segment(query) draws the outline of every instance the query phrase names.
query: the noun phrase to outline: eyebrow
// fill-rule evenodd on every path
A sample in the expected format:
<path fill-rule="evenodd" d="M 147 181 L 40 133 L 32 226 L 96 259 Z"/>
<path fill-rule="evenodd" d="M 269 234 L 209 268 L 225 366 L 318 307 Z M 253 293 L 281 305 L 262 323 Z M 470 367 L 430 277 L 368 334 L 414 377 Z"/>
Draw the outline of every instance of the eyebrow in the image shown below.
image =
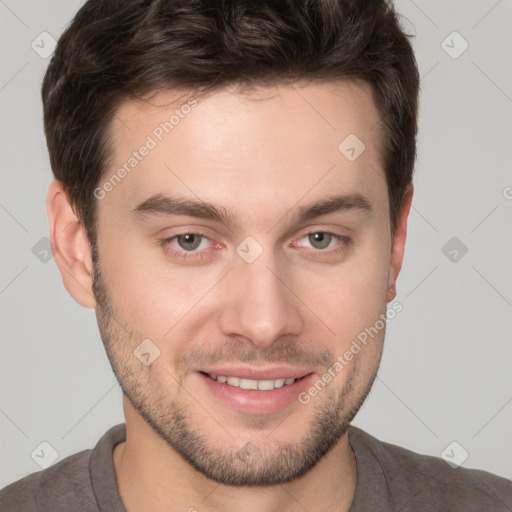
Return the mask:
<path fill-rule="evenodd" d="M 168 196 L 161 193 L 156 193 L 135 207 L 132 211 L 132 215 L 136 220 L 146 218 L 150 216 L 164 216 L 183 215 L 221 222 L 227 226 L 238 226 L 237 215 L 224 207 L 198 200 L 177 196 Z M 296 210 L 299 223 L 327 214 L 340 211 L 358 211 L 363 213 L 372 212 L 372 205 L 369 199 L 359 193 L 351 193 L 349 194 L 333 195 L 302 206 Z"/>

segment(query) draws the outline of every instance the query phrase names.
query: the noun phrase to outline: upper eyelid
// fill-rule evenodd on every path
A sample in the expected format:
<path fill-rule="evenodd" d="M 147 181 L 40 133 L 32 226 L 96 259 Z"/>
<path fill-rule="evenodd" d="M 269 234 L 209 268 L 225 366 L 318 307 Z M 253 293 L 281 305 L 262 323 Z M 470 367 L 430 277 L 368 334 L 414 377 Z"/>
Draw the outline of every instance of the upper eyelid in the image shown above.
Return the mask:
<path fill-rule="evenodd" d="M 326 233 L 332 235 L 332 236 L 336 242 L 341 243 L 347 243 L 351 242 L 351 237 L 344 235 L 327 231 L 312 231 L 314 232 L 309 232 L 304 234 L 300 236 L 293 240 L 300 240 L 310 234 L 320 232 Z M 323 252 L 327 252 L 326 250 L 318 249 L 313 248 L 314 250 Z"/>
<path fill-rule="evenodd" d="M 296 237 L 294 237 L 293 242 L 300 240 L 307 236 L 311 234 L 318 233 L 325 233 L 333 236 L 333 238 L 339 242 L 347 241 L 350 237 L 336 233 L 326 230 L 320 230 L 312 230 L 304 233 Z M 160 241 L 162 243 L 169 243 L 173 242 L 180 236 L 187 234 L 192 234 L 201 236 L 206 239 L 210 241 L 215 243 L 213 239 L 209 236 L 199 231 L 189 230 L 191 231 L 183 231 L 174 235 L 167 237 L 162 238 Z M 197 251 L 186 251 L 183 249 L 177 248 L 184 252 L 200 252 L 208 249 L 204 249 Z"/>
<path fill-rule="evenodd" d="M 168 237 L 165 237 L 159 240 L 161 244 L 174 242 L 180 236 L 186 235 L 187 234 L 191 234 L 198 235 L 205 239 L 209 240 L 210 242 L 214 242 L 212 238 L 207 235 L 203 234 L 204 233 L 190 231 L 186 231 L 186 232 L 179 233 Z M 186 252 L 194 252 L 192 251 L 185 251 Z M 183 251 L 185 250 L 177 248 Z M 205 250 L 207 249 L 202 249 Z"/>
<path fill-rule="evenodd" d="M 170 238 L 181 235 L 188 234 L 198 234 L 206 237 L 211 239 L 212 237 L 205 233 L 205 231 L 209 231 L 212 229 L 207 226 L 200 226 L 192 227 L 188 230 L 186 226 L 178 226 L 176 227 L 182 230 L 176 233 L 176 234 L 165 237 L 166 238 Z M 316 229 L 313 227 L 317 224 L 311 224 L 301 228 L 297 231 L 302 231 L 302 234 L 298 236 L 299 238 L 311 233 L 322 232 L 331 234 L 335 235 L 344 236 L 344 235 L 335 232 L 327 228 L 323 229 L 322 228 Z M 355 230 L 347 226 L 339 224 L 330 224 L 349 231 L 352 232 Z M 163 228 L 154 234 L 158 234 L 167 228 Z"/>

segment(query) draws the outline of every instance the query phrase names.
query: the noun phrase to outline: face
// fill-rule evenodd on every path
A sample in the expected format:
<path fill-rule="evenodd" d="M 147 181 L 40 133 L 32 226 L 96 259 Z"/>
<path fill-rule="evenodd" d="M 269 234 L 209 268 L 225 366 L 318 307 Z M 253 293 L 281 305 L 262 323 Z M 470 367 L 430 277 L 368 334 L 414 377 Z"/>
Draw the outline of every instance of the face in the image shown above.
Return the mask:
<path fill-rule="evenodd" d="M 111 127 L 112 161 L 104 180 L 98 184 L 97 260 L 94 266 L 94 286 L 98 324 L 112 367 L 132 407 L 176 452 L 206 476 L 227 485 L 270 485 L 289 481 L 307 472 L 338 442 L 369 391 L 379 364 L 385 330 L 381 322 L 388 303 L 392 247 L 387 189 L 379 151 L 381 137 L 379 121 L 368 87 L 360 84 L 326 83 L 303 86 L 287 85 L 241 91 L 225 89 L 200 99 L 170 91 L 156 95 L 146 102 L 132 100 L 121 105 Z M 380 329 L 352 358 L 344 357 L 363 331 L 379 324 Z"/>

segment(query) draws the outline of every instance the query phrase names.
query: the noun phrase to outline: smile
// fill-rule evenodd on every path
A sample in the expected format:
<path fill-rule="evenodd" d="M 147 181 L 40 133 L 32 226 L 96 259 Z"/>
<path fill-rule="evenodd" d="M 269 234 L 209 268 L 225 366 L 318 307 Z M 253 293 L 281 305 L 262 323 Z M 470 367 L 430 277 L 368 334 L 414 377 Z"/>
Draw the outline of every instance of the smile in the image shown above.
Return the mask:
<path fill-rule="evenodd" d="M 210 374 L 206 374 L 212 379 L 222 383 L 226 383 L 231 386 L 247 390 L 255 390 L 268 391 L 281 388 L 285 386 L 293 384 L 298 379 L 290 377 L 288 378 L 283 377 L 283 378 L 260 380 L 256 380 L 236 377 L 234 376 L 218 376 Z"/>

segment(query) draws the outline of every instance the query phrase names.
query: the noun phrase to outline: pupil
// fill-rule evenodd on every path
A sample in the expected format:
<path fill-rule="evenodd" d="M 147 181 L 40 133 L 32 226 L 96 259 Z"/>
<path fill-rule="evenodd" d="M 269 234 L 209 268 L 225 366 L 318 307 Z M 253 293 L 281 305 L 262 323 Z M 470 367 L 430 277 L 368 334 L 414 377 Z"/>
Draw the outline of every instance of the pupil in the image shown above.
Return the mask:
<path fill-rule="evenodd" d="M 180 236 L 181 237 L 177 240 L 179 241 L 179 245 L 184 249 L 193 249 L 197 248 L 200 242 L 200 237 L 194 234 L 185 234 Z"/>
<path fill-rule="evenodd" d="M 331 235 L 328 234 L 323 232 L 316 232 L 309 236 L 311 243 L 317 248 L 322 249 L 328 247 L 330 240 Z"/>

